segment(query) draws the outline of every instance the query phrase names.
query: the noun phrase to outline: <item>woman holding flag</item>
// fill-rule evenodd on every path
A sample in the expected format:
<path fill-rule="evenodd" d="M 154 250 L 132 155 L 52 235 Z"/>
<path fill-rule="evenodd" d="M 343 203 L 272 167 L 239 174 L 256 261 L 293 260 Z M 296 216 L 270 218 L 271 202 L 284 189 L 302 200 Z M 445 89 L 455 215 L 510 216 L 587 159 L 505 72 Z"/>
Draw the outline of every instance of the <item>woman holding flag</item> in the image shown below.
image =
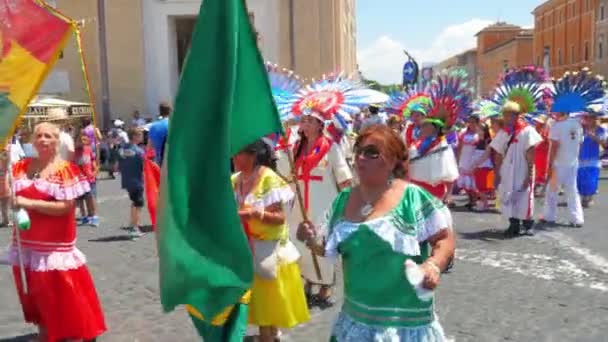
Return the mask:
<path fill-rule="evenodd" d="M 13 266 L 15 283 L 26 321 L 39 326 L 39 341 L 73 341 L 92 340 L 103 333 L 106 329 L 104 318 L 93 281 L 86 265 L 85 256 L 76 247 L 75 200 L 89 191 L 89 184 L 81 174 L 77 166 L 60 158 L 59 153 L 59 128 L 51 123 L 41 123 L 34 128 L 34 145 L 39 155 L 34 159 L 29 158 L 17 162 L 13 168 L 14 196 L 13 207 L 26 209 L 32 225 L 29 230 L 17 231 L 9 252 L 9 261 Z M 21 276 L 21 272 L 25 273 L 26 283 Z M 20 265 L 20 259 L 23 263 L 23 270 Z"/>

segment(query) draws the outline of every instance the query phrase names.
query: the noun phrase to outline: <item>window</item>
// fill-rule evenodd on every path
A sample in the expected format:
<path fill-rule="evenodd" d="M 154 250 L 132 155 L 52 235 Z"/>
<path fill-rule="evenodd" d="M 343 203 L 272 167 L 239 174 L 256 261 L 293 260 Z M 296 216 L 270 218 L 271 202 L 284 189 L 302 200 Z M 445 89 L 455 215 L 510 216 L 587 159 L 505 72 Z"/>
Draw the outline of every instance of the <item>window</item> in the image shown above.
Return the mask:
<path fill-rule="evenodd" d="M 575 59 L 575 50 L 574 45 L 571 45 L 570 50 L 570 64 L 573 64 Z"/>
<path fill-rule="evenodd" d="M 562 51 L 560 47 L 558 50 L 557 63 L 557 65 L 562 65 Z"/>
<path fill-rule="evenodd" d="M 602 21 L 606 18 L 605 17 L 604 6 L 602 5 L 600 6 L 599 15 L 599 20 Z"/>
<path fill-rule="evenodd" d="M 509 69 L 508 64 L 508 60 L 503 60 L 503 72 L 505 72 Z"/>
<path fill-rule="evenodd" d="M 598 57 L 599 59 L 603 59 L 603 43 L 601 40 L 598 44 Z"/>
<path fill-rule="evenodd" d="M 588 42 L 585 42 L 584 51 L 584 61 L 588 61 L 589 59 L 589 46 Z"/>
<path fill-rule="evenodd" d="M 590 0 L 586 0 L 585 7 L 585 11 L 589 11 L 591 9 Z"/>
<path fill-rule="evenodd" d="M 576 5 L 574 2 L 572 5 L 572 17 L 575 17 L 576 15 Z"/>
<path fill-rule="evenodd" d="M 539 56 L 537 56 L 537 60 L 536 65 L 539 66 L 541 65 L 541 57 Z"/>

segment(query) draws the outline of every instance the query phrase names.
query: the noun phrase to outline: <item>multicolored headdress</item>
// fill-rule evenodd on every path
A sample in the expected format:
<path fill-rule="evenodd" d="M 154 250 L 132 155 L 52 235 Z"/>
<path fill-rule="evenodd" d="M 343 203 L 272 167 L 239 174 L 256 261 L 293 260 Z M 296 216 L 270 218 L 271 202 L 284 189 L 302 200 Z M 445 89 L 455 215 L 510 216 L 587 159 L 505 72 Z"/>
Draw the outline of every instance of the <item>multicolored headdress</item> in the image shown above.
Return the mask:
<path fill-rule="evenodd" d="M 292 71 L 279 67 L 275 64 L 266 62 L 266 68 L 274 99 L 281 116 L 281 122 L 285 119 L 284 115 L 290 108 L 288 101 L 291 97 L 301 89 L 303 85 L 301 79 Z"/>
<path fill-rule="evenodd" d="M 457 71 L 443 72 L 433 81 L 430 91 L 432 105 L 427 118 L 434 119 L 438 119 L 444 122 L 445 128 L 448 129 L 459 119 L 466 119 L 471 112 L 471 101 L 472 95 L 471 91 L 468 87 L 468 75 L 462 69 Z"/>
<path fill-rule="evenodd" d="M 418 112 L 426 116 L 432 104 L 431 98 L 427 91 L 420 89 L 417 87 L 412 87 L 405 91 L 397 91 L 390 94 L 390 97 L 386 107 L 388 112 L 408 118 L 411 116 L 412 112 Z"/>
<path fill-rule="evenodd" d="M 502 75 L 494 94 L 491 100 L 502 107 L 508 101 L 512 101 L 518 103 L 522 113 L 535 113 L 544 109 L 544 101 L 546 96 L 545 85 L 547 78 L 546 72 L 543 68 L 534 66 L 527 66 L 509 70 Z"/>
<path fill-rule="evenodd" d="M 603 98 L 605 94 L 605 87 L 606 83 L 600 75 L 594 76 L 588 68 L 584 68 L 579 72 L 566 72 L 563 77 L 553 82 L 554 86 L 552 112 L 557 113 L 569 113 L 584 112 L 591 105 L 603 103 Z"/>
<path fill-rule="evenodd" d="M 477 115 L 482 121 L 490 118 L 497 117 L 501 115 L 501 107 L 494 102 L 486 99 L 481 99 L 474 102 L 473 105 L 472 115 Z"/>
<path fill-rule="evenodd" d="M 311 84 L 304 87 L 290 98 L 286 103 L 288 106 L 279 109 L 283 113 L 280 115 L 292 119 L 297 119 L 304 115 L 310 115 L 315 117 L 322 121 L 332 120 L 339 128 L 344 129 L 348 126 L 348 122 L 352 120 L 352 115 L 360 112 L 362 108 L 373 104 L 384 103 L 389 99 L 386 94 L 373 90 L 365 88 L 362 83 L 339 74 L 335 75 L 324 76 L 321 80 L 315 81 Z"/>

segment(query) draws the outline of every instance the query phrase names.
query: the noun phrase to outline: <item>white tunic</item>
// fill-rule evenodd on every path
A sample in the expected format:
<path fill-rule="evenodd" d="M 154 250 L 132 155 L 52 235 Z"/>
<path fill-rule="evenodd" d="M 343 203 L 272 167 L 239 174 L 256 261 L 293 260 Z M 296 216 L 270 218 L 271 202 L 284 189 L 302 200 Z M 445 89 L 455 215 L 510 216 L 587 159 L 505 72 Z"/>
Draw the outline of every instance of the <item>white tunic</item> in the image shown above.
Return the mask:
<path fill-rule="evenodd" d="M 527 151 L 541 142 L 542 138 L 533 127 L 527 126 L 520 131 L 509 146 L 509 141 L 512 136 L 502 129 L 491 142 L 490 147 L 503 157 L 502 165 L 500 170 L 501 182 L 498 189 L 501 202 L 501 210 L 503 215 L 508 218 L 514 218 L 522 220 L 532 219 L 533 212 L 534 198 L 533 184 L 523 189 L 523 184 L 527 176 L 528 170 L 528 163 L 526 157 Z"/>
<path fill-rule="evenodd" d="M 340 145 L 333 143 L 330 149 L 320 162 L 311 172 L 311 179 L 309 182 L 309 206 L 308 211 L 309 219 L 320 229 L 322 224 L 326 223 L 326 218 L 331 208 L 332 203 L 338 193 L 338 185 L 352 179 L 352 172 L 346 161 Z M 308 281 L 315 284 L 333 285 L 334 281 L 334 271 L 335 265 L 330 259 L 318 257 L 319 262 L 322 275 L 322 281 L 317 278 L 312 261 L 311 253 L 305 245 L 297 240 L 295 235 L 298 226 L 303 220 L 301 209 L 297 201 L 288 218 L 292 238 L 301 254 L 300 264 L 302 275 Z M 305 183 L 300 179 L 299 184 L 303 199 L 305 195 Z"/>

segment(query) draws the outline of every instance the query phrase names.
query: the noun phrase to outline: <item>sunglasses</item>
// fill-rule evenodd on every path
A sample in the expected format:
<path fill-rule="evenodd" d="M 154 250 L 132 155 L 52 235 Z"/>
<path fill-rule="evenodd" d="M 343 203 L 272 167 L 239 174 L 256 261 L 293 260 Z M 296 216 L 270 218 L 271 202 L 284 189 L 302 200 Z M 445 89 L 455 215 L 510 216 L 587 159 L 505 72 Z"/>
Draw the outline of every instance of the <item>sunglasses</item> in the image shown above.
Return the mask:
<path fill-rule="evenodd" d="M 381 153 L 379 148 L 377 146 L 373 145 L 367 145 L 365 146 L 355 146 L 354 151 L 356 157 L 362 156 L 364 159 L 373 160 L 378 159 L 381 157 Z"/>

